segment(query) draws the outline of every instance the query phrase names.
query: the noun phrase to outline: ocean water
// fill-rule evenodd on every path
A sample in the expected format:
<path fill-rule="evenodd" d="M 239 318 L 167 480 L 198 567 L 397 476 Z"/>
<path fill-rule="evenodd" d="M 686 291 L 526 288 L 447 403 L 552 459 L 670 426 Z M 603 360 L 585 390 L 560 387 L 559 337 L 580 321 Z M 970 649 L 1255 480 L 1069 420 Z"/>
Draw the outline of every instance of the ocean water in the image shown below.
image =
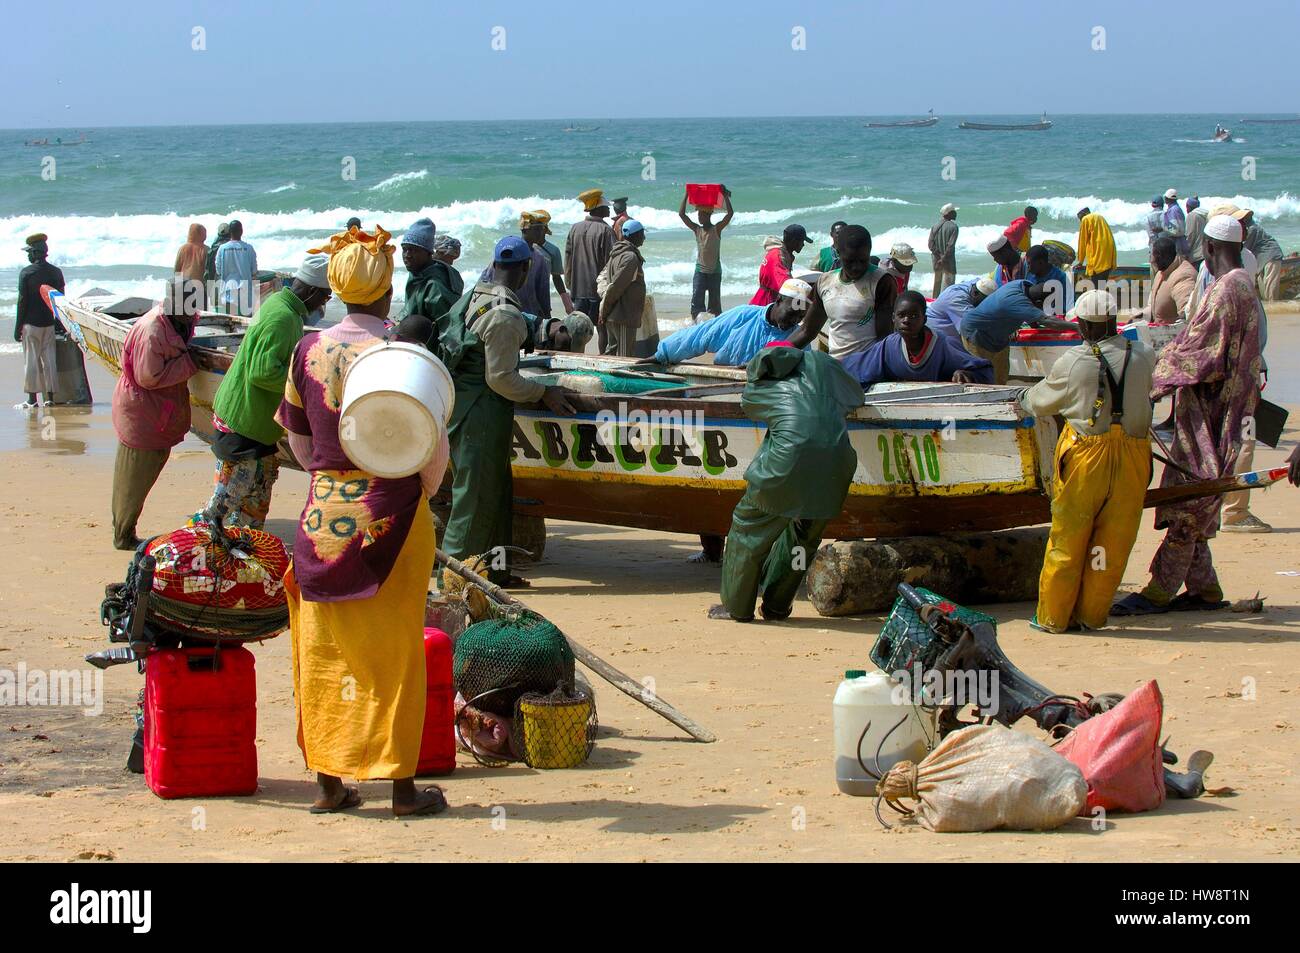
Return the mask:
<path fill-rule="evenodd" d="M 1239 125 L 1233 116 L 1062 115 L 1047 132 L 984 132 L 957 130 L 954 116 L 929 129 L 867 129 L 863 118 L 588 120 L 583 131 L 566 132 L 564 121 L 164 127 L 0 132 L 0 342 L 11 340 L 17 273 L 26 263 L 21 240 L 35 230 L 50 234 L 51 260 L 63 268 L 72 294 L 97 286 L 125 294 L 156 294 L 192 221 L 202 221 L 212 239 L 221 220 L 240 218 L 264 268 L 293 269 L 303 254 L 354 215 L 398 233 L 422 215 L 463 242 L 462 269 L 468 278 L 483 268 L 498 237 L 515 232 L 520 211 L 546 207 L 560 248 L 569 227 L 583 216 L 575 195 L 593 185 L 630 198 L 631 213 L 648 227 L 646 281 L 668 309 L 684 310 L 693 271 L 694 241 L 675 214 L 686 182 L 724 182 L 732 191 L 737 213 L 722 242 L 724 296 L 731 301 L 753 293 L 764 240 L 792 222 L 805 225 L 815 242 L 798 260 L 811 263 L 834 220 L 865 224 L 880 252 L 897 240 L 911 243 L 920 256 L 912 287 L 929 288 L 928 230 L 945 201 L 960 205 L 959 275 L 975 276 L 991 267 L 983 246 L 1029 203 L 1041 209 L 1035 236 L 1075 243 L 1077 209 L 1084 203 L 1109 218 L 1123 263 L 1146 262 L 1144 219 L 1152 196 L 1172 187 L 1209 205 L 1225 199 L 1250 208 L 1288 252 L 1300 247 L 1300 125 Z M 87 143 L 28 147 L 31 137 L 75 139 L 84 134 Z M 1233 127 L 1232 143 L 1209 141 L 1216 121 Z M 405 277 L 399 262 L 396 281 L 399 297 Z"/>

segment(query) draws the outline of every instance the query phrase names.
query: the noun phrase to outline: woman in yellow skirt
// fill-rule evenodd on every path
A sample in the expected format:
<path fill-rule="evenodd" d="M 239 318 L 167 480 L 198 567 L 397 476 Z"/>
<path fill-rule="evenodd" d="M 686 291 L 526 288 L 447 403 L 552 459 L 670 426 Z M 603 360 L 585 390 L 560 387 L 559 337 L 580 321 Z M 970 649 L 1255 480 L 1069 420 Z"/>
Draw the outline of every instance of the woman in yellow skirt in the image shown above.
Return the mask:
<path fill-rule="evenodd" d="M 295 351 L 277 421 L 286 429 L 295 456 L 312 477 L 296 536 L 292 564 L 284 580 L 289 605 L 299 746 L 309 769 L 316 771 L 320 791 L 311 812 L 332 813 L 361 805 L 359 789 L 342 780 L 393 780 L 392 811 L 399 816 L 441 813 L 448 805 L 437 786 L 418 791 L 414 782 L 423 725 L 426 691 L 423 634 L 426 595 L 435 559 L 435 531 L 426 498 L 438 488 L 447 464 L 446 437 L 429 466 L 415 476 L 386 480 L 355 468 L 342 449 L 339 431 L 343 377 L 352 360 L 386 336 L 385 320 L 392 298 L 393 247 L 382 227 L 372 236 L 355 228 L 331 238 L 328 275 L 332 290 L 349 308 L 339 325 L 304 337 Z"/>

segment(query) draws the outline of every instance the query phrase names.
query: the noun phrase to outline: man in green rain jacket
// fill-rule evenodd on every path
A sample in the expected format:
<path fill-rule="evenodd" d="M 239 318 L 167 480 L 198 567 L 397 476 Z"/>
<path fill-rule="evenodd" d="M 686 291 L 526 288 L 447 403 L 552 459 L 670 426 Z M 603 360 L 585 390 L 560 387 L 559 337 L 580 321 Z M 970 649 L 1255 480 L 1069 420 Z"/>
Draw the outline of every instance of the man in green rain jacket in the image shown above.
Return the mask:
<path fill-rule="evenodd" d="M 405 288 L 403 316 L 423 315 L 436 325 L 464 293 L 464 279 L 451 265 L 434 257 L 436 230 L 433 222 L 427 218 L 421 218 L 410 227 L 402 238 L 401 247 L 403 262 L 409 274 Z"/>
<path fill-rule="evenodd" d="M 487 554 L 490 580 L 500 586 L 522 585 L 523 581 L 509 574 L 507 548 L 512 544 L 513 497 L 511 466 L 514 404 L 542 402 L 555 415 L 575 412 L 562 387 L 546 386 L 518 373 L 519 352 L 529 332 L 515 293 L 527 278 L 533 252 L 521 238 L 511 236 L 496 243 L 491 281 L 481 281 L 450 308 L 440 335 L 438 351 L 455 379 L 455 406 L 447 428 L 453 477 L 451 511 L 443 539 L 443 549 L 456 559 Z"/>
<path fill-rule="evenodd" d="M 762 594 L 761 612 L 766 620 L 783 620 L 791 615 L 793 602 L 827 523 L 841 512 L 858 460 L 848 438 L 846 415 L 864 402 L 861 386 L 827 353 L 801 350 L 783 343 L 770 345 L 749 362 L 742 406 L 749 418 L 768 427 L 766 437 L 745 473 L 748 488 L 734 510 L 722 567 L 721 604 L 709 609 L 710 618 L 752 622 L 756 599 Z"/>

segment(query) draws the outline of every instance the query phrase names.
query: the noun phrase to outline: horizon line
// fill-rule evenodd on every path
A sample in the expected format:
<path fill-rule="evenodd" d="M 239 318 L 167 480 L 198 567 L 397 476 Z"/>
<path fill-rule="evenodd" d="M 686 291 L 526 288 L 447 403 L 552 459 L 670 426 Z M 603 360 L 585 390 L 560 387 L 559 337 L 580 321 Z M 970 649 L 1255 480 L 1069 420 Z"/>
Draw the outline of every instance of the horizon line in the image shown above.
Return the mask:
<path fill-rule="evenodd" d="M 259 127 L 281 127 L 331 125 L 378 125 L 395 124 L 418 125 L 443 123 L 470 124 L 511 123 L 543 124 L 567 122 L 585 122 L 704 121 L 770 119 L 776 121 L 830 119 L 861 120 L 865 119 L 910 117 L 927 118 L 929 114 L 912 113 L 785 115 L 756 114 L 721 116 L 658 116 L 519 118 L 484 119 L 470 118 L 444 119 L 364 119 L 297 121 L 258 121 L 207 123 L 134 123 L 107 125 L 0 127 L 0 132 L 14 132 L 67 130 L 84 131 L 124 129 Z M 985 117 L 1018 117 L 1038 115 L 1054 115 L 1060 118 L 1110 116 L 1154 116 L 1221 117 L 1222 113 L 1114 112 L 1078 112 L 1052 113 L 1046 109 L 1036 113 L 937 113 L 936 118 L 958 120 L 966 116 Z M 1300 118 L 1300 113 L 1258 112 L 1233 114 L 1241 118 L 1268 117 Z"/>

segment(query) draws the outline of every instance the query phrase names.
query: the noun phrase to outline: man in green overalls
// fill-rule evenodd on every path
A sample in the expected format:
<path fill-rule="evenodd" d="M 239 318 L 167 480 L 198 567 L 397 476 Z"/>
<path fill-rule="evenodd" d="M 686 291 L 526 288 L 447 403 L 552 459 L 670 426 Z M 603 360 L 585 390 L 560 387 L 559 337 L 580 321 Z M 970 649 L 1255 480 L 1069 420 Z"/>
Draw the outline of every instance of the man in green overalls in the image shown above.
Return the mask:
<path fill-rule="evenodd" d="M 521 238 L 512 235 L 496 243 L 491 281 L 481 281 L 449 310 L 439 341 L 441 355 L 455 381 L 455 403 L 448 430 L 453 475 L 451 512 L 443 539 L 443 549 L 455 558 L 488 554 L 489 580 L 501 586 L 526 584 L 509 573 L 507 549 L 512 544 L 513 498 L 511 469 L 514 403 L 542 403 L 554 414 L 574 413 L 564 388 L 543 385 L 518 373 L 519 352 L 529 333 L 515 293 L 526 280 L 533 252 Z"/>
<path fill-rule="evenodd" d="M 762 594 L 761 612 L 767 621 L 788 619 L 797 593 L 829 521 L 841 513 L 858 461 L 848 439 L 846 415 L 863 404 L 863 389 L 834 358 L 820 351 L 803 351 L 784 342 L 773 342 L 749 362 L 742 406 L 748 418 L 767 426 L 766 437 L 745 473 L 748 488 L 734 510 L 722 567 L 721 604 L 709 609 L 709 618 L 752 622 L 756 599 Z"/>

